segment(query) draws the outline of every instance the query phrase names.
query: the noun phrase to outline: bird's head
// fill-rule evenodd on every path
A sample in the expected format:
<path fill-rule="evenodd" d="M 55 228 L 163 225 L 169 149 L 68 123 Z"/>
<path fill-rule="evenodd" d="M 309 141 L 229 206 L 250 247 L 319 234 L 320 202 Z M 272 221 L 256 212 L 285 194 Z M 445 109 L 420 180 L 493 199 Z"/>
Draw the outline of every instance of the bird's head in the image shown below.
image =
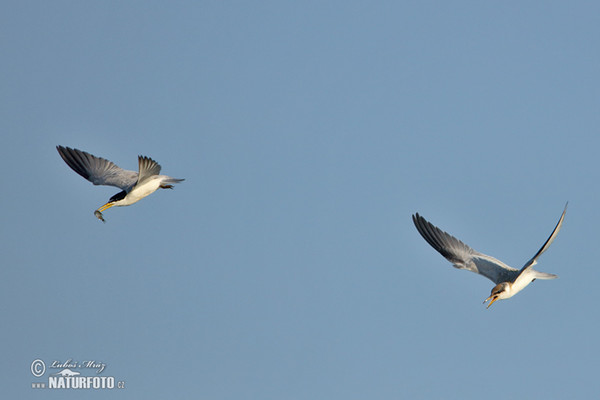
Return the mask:
<path fill-rule="evenodd" d="M 505 299 L 511 297 L 510 292 L 511 288 L 509 282 L 503 282 L 498 284 L 491 290 L 491 294 L 484 302 L 490 301 L 486 308 L 488 308 L 497 300 Z"/>

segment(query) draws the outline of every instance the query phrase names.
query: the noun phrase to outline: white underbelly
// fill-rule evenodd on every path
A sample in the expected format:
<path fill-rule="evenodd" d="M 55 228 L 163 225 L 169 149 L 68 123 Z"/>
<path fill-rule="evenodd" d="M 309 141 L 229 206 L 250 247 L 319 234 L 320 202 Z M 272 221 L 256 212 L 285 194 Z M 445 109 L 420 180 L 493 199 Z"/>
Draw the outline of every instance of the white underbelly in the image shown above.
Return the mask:
<path fill-rule="evenodd" d="M 511 292 L 513 295 L 517 293 L 523 289 L 531 283 L 535 277 L 535 272 L 531 269 L 520 275 L 512 285 Z"/>
<path fill-rule="evenodd" d="M 122 205 L 128 205 L 133 204 L 156 191 L 160 186 L 160 179 L 156 179 L 159 177 L 153 177 L 142 184 L 134 187 L 126 196 L 126 204 Z"/>

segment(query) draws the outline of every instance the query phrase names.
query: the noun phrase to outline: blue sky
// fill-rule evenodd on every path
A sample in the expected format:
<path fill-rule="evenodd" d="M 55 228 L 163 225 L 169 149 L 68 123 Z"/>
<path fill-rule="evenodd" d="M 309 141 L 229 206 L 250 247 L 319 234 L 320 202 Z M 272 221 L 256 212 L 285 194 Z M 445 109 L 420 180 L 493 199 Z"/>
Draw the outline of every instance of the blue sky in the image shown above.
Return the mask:
<path fill-rule="evenodd" d="M 102 375 L 125 380 L 126 389 L 87 391 L 89 398 L 315 399 L 464 398 L 588 398 L 598 393 L 599 325 L 597 315 L 598 165 L 599 7 L 596 2 L 425 1 L 421 2 L 280 2 L 22 1 L 0 5 L 2 166 L 5 176 L 2 192 L 0 315 L 3 322 L 0 386 L 8 398 L 80 398 L 81 391 L 32 389 L 31 361 L 97 360 L 108 365 Z M 470 272 L 455 270 L 420 237 L 410 219 L 417 212 L 478 250 L 518 268 L 538 250 L 554 227 L 567 200 L 569 207 L 563 228 L 553 245 L 539 260 L 539 270 L 560 275 L 556 281 L 537 281 L 513 298 L 484 308 L 492 283 Z M 131 207 L 107 209 L 103 225 L 92 213 L 119 189 L 91 185 L 68 168 L 54 149 L 58 144 L 82 149 L 131 170 L 137 168 L 137 154 L 157 159 L 166 175 L 187 179 L 172 191 L 161 191 Z"/>

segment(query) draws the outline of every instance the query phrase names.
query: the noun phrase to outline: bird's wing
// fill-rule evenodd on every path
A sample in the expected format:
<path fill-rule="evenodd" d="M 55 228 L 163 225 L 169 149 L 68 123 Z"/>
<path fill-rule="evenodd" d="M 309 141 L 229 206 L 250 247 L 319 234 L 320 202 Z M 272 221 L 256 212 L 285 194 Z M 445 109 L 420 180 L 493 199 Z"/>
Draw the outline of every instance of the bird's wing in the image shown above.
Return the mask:
<path fill-rule="evenodd" d="M 413 217 L 413 221 L 417 229 L 423 238 L 437 251 L 453 264 L 456 268 L 469 270 L 486 277 L 495 283 L 510 281 L 518 274 L 517 270 L 490 256 L 478 252 L 451 235 L 438 228 L 426 220 L 417 213 Z"/>
<path fill-rule="evenodd" d="M 568 201 L 564 209 L 562 214 L 556 226 L 553 231 L 549 237 L 543 245 L 538 251 L 523 267 L 520 271 L 520 274 L 529 268 L 534 266 L 537 262 L 537 258 L 539 258 L 549 247 L 552 243 L 556 237 L 562 226 L 565 215 L 567 209 Z"/>
<path fill-rule="evenodd" d="M 139 174 L 138 178 L 137 183 L 140 183 L 152 176 L 159 174 L 161 170 L 161 166 L 157 162 L 150 158 L 145 156 L 138 156 L 139 170 Z"/>
<path fill-rule="evenodd" d="M 125 170 L 110 161 L 90 154 L 84 151 L 61 146 L 57 146 L 57 150 L 62 158 L 67 164 L 71 168 L 77 173 L 95 185 L 105 185 L 118 187 L 128 192 L 137 181 L 138 173 L 134 171 Z"/>

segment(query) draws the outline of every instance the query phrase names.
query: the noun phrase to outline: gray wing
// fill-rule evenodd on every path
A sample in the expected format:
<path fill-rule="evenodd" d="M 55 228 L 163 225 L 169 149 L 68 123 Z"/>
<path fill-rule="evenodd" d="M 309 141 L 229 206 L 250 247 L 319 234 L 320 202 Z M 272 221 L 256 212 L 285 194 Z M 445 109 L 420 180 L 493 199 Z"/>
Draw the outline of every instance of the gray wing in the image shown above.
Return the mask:
<path fill-rule="evenodd" d="M 94 156 L 84 151 L 61 146 L 57 146 L 57 151 L 70 168 L 83 177 L 91 182 L 95 185 L 105 185 L 118 187 L 128 192 L 136 183 L 138 178 L 138 173 L 134 171 L 124 170 L 106 159 Z"/>
<path fill-rule="evenodd" d="M 517 276 L 519 271 L 490 256 L 478 252 L 451 235 L 438 228 L 426 220 L 417 213 L 412 216 L 414 224 L 421 235 L 432 247 L 453 264 L 454 268 L 469 270 L 485 277 L 496 283 L 511 281 Z"/>
<path fill-rule="evenodd" d="M 556 237 L 562 226 L 565 215 L 567 209 L 568 201 L 564 209 L 562 214 L 556 226 L 550 236 L 539 250 L 523 267 L 520 272 L 521 273 L 530 267 L 534 266 L 537 262 L 537 258 L 539 258 L 549 247 L 552 243 Z"/>
<path fill-rule="evenodd" d="M 137 182 L 138 183 L 142 182 L 152 176 L 158 175 L 161 170 L 161 166 L 157 162 L 150 158 L 145 156 L 138 156 L 139 170 L 139 174 Z"/>

